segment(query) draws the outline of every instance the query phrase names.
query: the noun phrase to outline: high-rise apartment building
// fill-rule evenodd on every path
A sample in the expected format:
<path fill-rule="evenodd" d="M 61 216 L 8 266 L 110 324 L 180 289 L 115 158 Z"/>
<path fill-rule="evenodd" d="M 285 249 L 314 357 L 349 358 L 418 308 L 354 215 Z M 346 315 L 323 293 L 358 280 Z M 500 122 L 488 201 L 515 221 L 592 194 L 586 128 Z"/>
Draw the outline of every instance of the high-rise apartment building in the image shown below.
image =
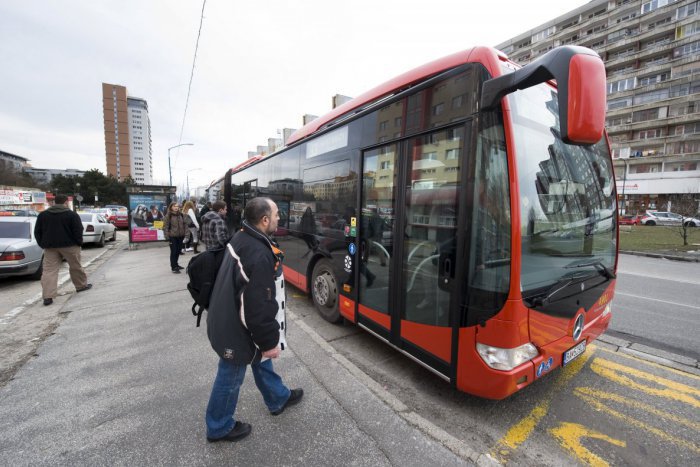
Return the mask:
<path fill-rule="evenodd" d="M 598 52 L 605 62 L 608 88 L 608 108 L 606 124 L 612 148 L 620 205 L 627 213 L 641 213 L 648 209 L 673 210 L 674 202 L 691 193 L 700 201 L 700 0 L 592 0 L 581 7 L 496 46 L 516 62 L 525 65 L 555 47 L 568 44 L 588 47 Z"/>
<path fill-rule="evenodd" d="M 138 184 L 152 184 L 152 158 L 150 124 L 148 113 L 148 106 L 146 100 L 128 96 L 126 87 L 102 82 L 105 142 L 107 173 L 123 181 L 128 175 Z"/>

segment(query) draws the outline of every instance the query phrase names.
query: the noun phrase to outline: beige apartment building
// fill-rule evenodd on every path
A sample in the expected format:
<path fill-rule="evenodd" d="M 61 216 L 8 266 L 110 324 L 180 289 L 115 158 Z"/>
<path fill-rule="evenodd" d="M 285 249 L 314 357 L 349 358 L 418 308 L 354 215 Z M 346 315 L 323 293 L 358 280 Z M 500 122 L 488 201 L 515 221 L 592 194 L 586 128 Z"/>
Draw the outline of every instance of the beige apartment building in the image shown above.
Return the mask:
<path fill-rule="evenodd" d="M 568 44 L 588 47 L 598 52 L 605 62 L 608 88 L 607 101 L 608 108 L 606 124 L 612 148 L 621 211 L 632 214 L 652 210 L 671 210 L 681 197 L 692 193 L 700 205 L 700 0 L 593 0 L 572 11 L 496 46 L 517 63 L 525 65 L 555 47 Z"/>
<path fill-rule="evenodd" d="M 128 175 L 138 184 L 152 184 L 152 173 L 153 175 L 150 123 L 148 115 L 148 106 L 146 100 L 140 98 L 128 96 L 126 87 L 102 82 L 105 146 L 107 173 L 123 181 Z"/>

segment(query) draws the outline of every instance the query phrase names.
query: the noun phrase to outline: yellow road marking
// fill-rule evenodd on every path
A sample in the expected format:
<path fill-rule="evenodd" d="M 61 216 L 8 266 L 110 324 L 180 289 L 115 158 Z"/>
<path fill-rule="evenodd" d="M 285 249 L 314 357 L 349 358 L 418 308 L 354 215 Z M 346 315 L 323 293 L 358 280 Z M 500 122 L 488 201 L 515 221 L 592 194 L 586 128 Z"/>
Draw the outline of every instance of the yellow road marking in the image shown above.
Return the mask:
<path fill-rule="evenodd" d="M 634 418 L 619 412 L 607 406 L 593 397 L 583 393 L 576 391 L 574 393 L 579 397 L 590 404 L 597 409 L 615 417 L 619 418 L 628 424 L 632 425 L 652 433 L 666 441 L 673 443 L 695 452 L 700 452 L 700 447 L 694 443 L 670 435 L 660 429 L 648 425 Z"/>
<path fill-rule="evenodd" d="M 636 356 L 623 353 L 609 349 L 601 347 L 600 350 L 610 353 L 645 364 L 651 366 L 683 376 L 688 377 L 695 379 L 700 380 L 700 376 L 670 367 L 654 362 L 642 359 Z"/>
<path fill-rule="evenodd" d="M 506 434 L 498 441 L 491 451 L 491 455 L 503 463 L 506 463 L 511 454 L 527 439 L 540 421 L 548 412 L 553 396 L 564 386 L 582 369 L 592 354 L 592 353 L 585 353 L 575 360 L 556 375 L 556 379 L 547 394 L 540 403 L 535 406 L 524 418 L 510 428 Z"/>
<path fill-rule="evenodd" d="M 647 412 L 674 422 L 678 424 L 686 426 L 700 432 L 700 424 L 674 414 L 660 410 L 653 406 L 613 393 L 598 390 L 588 387 L 578 387 L 573 392 L 578 395 L 585 395 L 599 399 L 608 399 L 631 407 L 640 410 Z"/>
<path fill-rule="evenodd" d="M 680 383 L 610 361 L 599 358 L 595 358 L 591 364 L 591 369 L 596 373 L 613 381 L 628 387 L 639 390 L 648 394 L 686 403 L 694 407 L 700 408 L 700 390 L 684 384 Z M 622 374 L 626 373 L 637 378 L 650 381 L 665 388 L 661 389 L 637 382 Z"/>
<path fill-rule="evenodd" d="M 552 435 L 559 440 L 560 444 L 571 454 L 576 457 L 585 465 L 596 467 L 604 467 L 609 465 L 606 461 L 584 447 L 581 443 L 581 438 L 592 438 L 602 440 L 620 447 L 626 447 L 626 442 L 621 440 L 615 439 L 596 431 L 587 428 L 579 424 L 564 422 L 557 427 L 549 430 Z"/>

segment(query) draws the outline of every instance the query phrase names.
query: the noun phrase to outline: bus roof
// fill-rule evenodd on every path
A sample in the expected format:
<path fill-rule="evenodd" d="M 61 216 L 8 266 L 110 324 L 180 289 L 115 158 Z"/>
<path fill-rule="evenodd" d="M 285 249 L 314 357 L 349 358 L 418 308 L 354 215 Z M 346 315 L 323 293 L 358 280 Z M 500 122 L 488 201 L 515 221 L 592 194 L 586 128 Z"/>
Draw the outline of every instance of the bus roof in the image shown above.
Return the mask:
<path fill-rule="evenodd" d="M 507 60 L 505 54 L 491 47 L 474 47 L 425 64 L 398 76 L 337 107 L 325 115 L 314 120 L 292 134 L 288 140 L 288 146 L 309 136 L 341 116 L 362 110 L 366 105 L 404 90 L 429 77 L 468 62 L 478 62 L 483 63 L 492 75 L 496 76 L 495 71 L 489 64 L 495 64 L 495 60 Z"/>

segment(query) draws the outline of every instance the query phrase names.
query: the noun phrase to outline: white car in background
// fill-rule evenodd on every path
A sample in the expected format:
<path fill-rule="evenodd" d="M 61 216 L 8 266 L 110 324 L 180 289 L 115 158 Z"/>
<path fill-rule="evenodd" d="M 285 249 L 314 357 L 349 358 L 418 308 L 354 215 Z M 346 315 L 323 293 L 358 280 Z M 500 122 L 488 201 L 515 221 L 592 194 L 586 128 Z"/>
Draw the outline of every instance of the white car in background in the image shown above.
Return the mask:
<path fill-rule="evenodd" d="M 682 224 L 688 227 L 700 227 L 700 220 L 692 217 L 685 217 L 679 214 L 670 212 L 649 211 L 642 217 L 641 222 L 644 225 L 652 226 L 656 225 L 679 226 Z"/>
<path fill-rule="evenodd" d="M 43 269 L 43 249 L 38 245 L 34 236 L 34 228 L 36 221 L 36 217 L 29 217 L 9 216 L 0 218 L 0 278 L 27 275 L 36 280 L 40 279 Z"/>
<path fill-rule="evenodd" d="M 80 212 L 79 215 L 83 225 L 83 244 L 95 243 L 100 247 L 104 247 L 106 240 L 115 241 L 117 235 L 115 226 L 107 221 L 102 215 L 94 213 Z"/>

